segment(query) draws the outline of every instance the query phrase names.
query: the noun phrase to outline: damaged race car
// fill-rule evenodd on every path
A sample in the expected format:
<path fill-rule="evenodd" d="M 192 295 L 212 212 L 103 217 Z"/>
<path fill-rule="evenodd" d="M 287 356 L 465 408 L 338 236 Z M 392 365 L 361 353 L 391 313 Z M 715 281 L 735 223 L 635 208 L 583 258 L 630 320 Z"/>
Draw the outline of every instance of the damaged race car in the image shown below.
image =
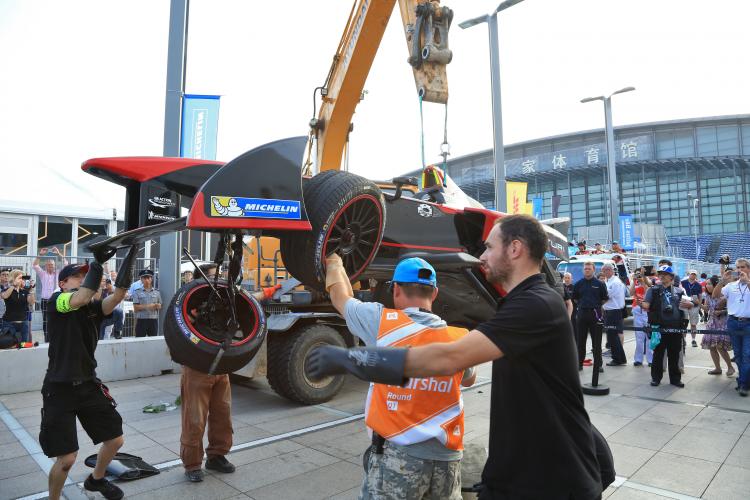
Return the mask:
<path fill-rule="evenodd" d="M 419 192 L 414 177 L 393 178 L 391 189 L 382 190 L 377 183 L 346 171 L 328 170 L 311 177 L 303 176 L 301 167 L 307 139 L 298 136 L 260 146 L 227 163 L 181 158 L 97 158 L 86 161 L 82 167 L 86 172 L 127 187 L 126 231 L 89 246 L 119 248 L 182 229 L 208 231 L 221 236 L 214 262 L 227 265 L 227 278 L 196 279 L 178 290 L 167 308 L 163 333 L 174 361 L 207 373 L 233 373 L 255 358 L 268 336 L 268 375 L 272 386 L 283 396 L 307 404 L 325 402 L 338 392 L 344 379 L 341 375 L 321 381 L 308 381 L 304 373 L 305 356 L 316 346 L 326 343 L 344 346 L 355 342 L 325 295 L 325 256 L 338 252 L 360 298 L 389 304 L 388 282 L 398 261 L 408 256 L 422 256 L 436 268 L 441 289 L 433 310 L 450 324 L 470 328 L 491 317 L 502 292 L 486 280 L 477 260 L 484 250 L 484 242 L 495 220 L 503 214 L 486 209 L 437 172 L 429 169 Z M 297 321 L 293 305 L 267 315 L 262 305 L 238 284 L 242 278 L 243 236 L 277 237 L 285 269 L 308 289 L 309 302 L 299 306 L 303 311 L 297 330 L 272 326 Z M 189 207 L 188 216 L 144 226 L 147 200 L 166 193 L 177 193 Z M 549 252 L 559 258 L 567 258 L 567 238 L 547 225 L 550 244 Z M 557 276 L 545 261 L 544 270 L 551 285 L 559 286 Z"/>

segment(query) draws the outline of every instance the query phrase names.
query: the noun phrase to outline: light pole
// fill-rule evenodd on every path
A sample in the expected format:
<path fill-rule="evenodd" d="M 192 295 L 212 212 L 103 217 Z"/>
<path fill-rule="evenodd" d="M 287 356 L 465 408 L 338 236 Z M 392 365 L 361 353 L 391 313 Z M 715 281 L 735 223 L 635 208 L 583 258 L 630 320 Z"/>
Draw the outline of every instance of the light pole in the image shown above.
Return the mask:
<path fill-rule="evenodd" d="M 460 28 L 465 29 L 486 22 L 488 25 L 491 71 L 493 126 L 493 150 L 495 177 L 495 210 L 506 213 L 507 207 L 504 155 L 504 147 L 502 133 L 502 122 L 499 56 L 497 14 L 502 11 L 519 3 L 524 0 L 505 0 L 491 13 L 458 23 Z"/>
<path fill-rule="evenodd" d="M 699 256 L 698 232 L 697 215 L 697 206 L 700 202 L 699 198 L 691 193 L 688 194 L 689 203 L 691 204 L 693 213 L 693 229 L 695 245 L 696 259 L 697 260 Z"/>
<path fill-rule="evenodd" d="M 605 118 L 605 136 L 607 147 L 607 167 L 609 182 L 610 222 L 610 237 L 611 241 L 615 241 L 619 234 L 619 197 L 617 188 L 616 167 L 616 156 L 611 107 L 611 99 L 614 95 L 635 90 L 635 87 L 629 86 L 613 92 L 609 97 L 600 96 L 583 98 L 580 102 L 585 103 L 597 100 L 602 100 L 604 104 Z"/>

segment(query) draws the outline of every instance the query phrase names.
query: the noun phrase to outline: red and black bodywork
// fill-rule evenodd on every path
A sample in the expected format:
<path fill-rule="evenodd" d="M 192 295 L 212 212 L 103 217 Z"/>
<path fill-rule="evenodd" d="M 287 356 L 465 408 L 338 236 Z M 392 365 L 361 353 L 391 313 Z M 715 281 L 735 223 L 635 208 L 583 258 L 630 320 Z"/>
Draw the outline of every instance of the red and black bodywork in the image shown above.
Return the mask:
<path fill-rule="evenodd" d="M 316 214 L 308 213 L 312 205 L 320 205 L 328 195 L 323 187 L 345 172 L 329 171 L 319 174 L 321 181 L 317 183 L 302 177 L 300 168 L 306 144 L 305 136 L 278 141 L 256 148 L 225 164 L 202 160 L 167 158 L 99 158 L 86 161 L 82 166 L 85 171 L 127 187 L 127 231 L 98 244 L 119 247 L 162 233 L 187 228 L 221 232 L 226 231 L 259 234 L 280 237 L 287 254 L 313 252 L 324 255 L 331 250 L 331 242 L 336 240 L 342 249 L 345 243 L 353 248 L 350 276 L 366 284 L 375 280 L 374 299 L 387 302 L 384 283 L 389 280 L 398 261 L 406 256 L 422 256 L 432 263 L 438 271 L 439 294 L 434 311 L 451 324 L 471 327 L 492 316 L 497 298 L 504 293 L 487 282 L 478 266 L 478 258 L 484 250 L 484 242 L 495 220 L 503 214 L 483 208 L 456 208 L 412 197 L 384 194 L 377 204 L 374 195 L 365 193 L 353 198 L 357 202 L 366 201 L 372 206 L 354 210 L 344 202 L 335 209 L 342 214 L 351 209 L 351 215 L 379 227 L 371 251 L 366 247 L 356 248 L 356 244 L 369 229 L 357 226 L 356 231 L 337 231 L 336 227 L 355 224 L 344 215 L 335 214 L 316 224 Z M 147 211 L 148 193 L 161 191 L 178 194 L 190 209 L 188 217 L 149 226 L 143 215 Z M 213 203 L 224 204 L 228 198 L 239 200 L 270 200 L 269 203 L 235 203 L 240 209 L 269 207 L 280 200 L 285 207 L 299 206 L 294 214 L 275 212 L 250 214 L 246 211 L 240 216 L 218 216 Z M 550 229 L 550 253 L 561 254 L 567 247 L 566 238 Z M 318 230 L 321 236 L 307 244 L 301 235 Z"/>

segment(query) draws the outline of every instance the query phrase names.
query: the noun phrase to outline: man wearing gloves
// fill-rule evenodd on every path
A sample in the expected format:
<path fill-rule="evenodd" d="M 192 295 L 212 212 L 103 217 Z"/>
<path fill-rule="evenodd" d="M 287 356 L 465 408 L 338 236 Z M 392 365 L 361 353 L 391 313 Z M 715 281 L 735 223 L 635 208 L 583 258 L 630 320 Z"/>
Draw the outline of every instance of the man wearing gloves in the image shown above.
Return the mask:
<path fill-rule="evenodd" d="M 114 250 L 100 249 L 95 252 L 95 261 L 90 264 L 71 264 L 64 267 L 58 277 L 60 289 L 51 296 L 48 302 L 49 363 L 42 389 L 43 403 L 39 442 L 47 457 L 56 457 L 56 461 L 49 473 L 49 499 L 59 499 L 69 471 L 75 462 L 78 448 L 76 418 L 95 444 L 103 443 L 98 454 L 96 467 L 84 482 L 85 490 L 99 492 L 109 500 L 123 498 L 123 492 L 104 477 L 108 465 L 123 443 L 122 420 L 115 408 L 116 404 L 106 388 L 96 376 L 97 363 L 94 354 L 97 345 L 99 325 L 124 298 L 132 279 L 132 267 L 137 252 L 134 245 L 122 262 L 115 284 L 116 290 L 103 301 L 92 300 L 100 286 L 103 274 L 102 264 L 112 257 Z"/>
<path fill-rule="evenodd" d="M 476 377 L 474 369 L 470 368 L 440 377 L 413 379 L 404 387 L 372 383 L 367 398 L 366 424 L 372 433 L 371 453 L 366 458 L 366 474 L 361 488 L 360 499 L 440 498 L 448 500 L 461 499 L 460 466 L 463 447 L 463 407 L 460 387 L 472 385 Z M 346 319 L 348 330 L 369 346 L 414 346 L 440 342 L 452 342 L 461 338 L 467 333 L 465 329 L 448 327 L 443 320 L 431 312 L 432 304 L 438 293 L 435 269 L 422 258 L 408 258 L 399 262 L 393 274 L 391 288 L 395 309 L 390 309 L 379 303 L 360 301 L 354 298 L 350 282 L 339 256 L 334 254 L 326 259 L 326 286 L 334 306 Z"/>
<path fill-rule="evenodd" d="M 368 347 L 349 350 L 327 346 L 319 348 L 311 354 L 308 364 L 311 376 L 348 372 L 366 380 L 393 385 L 403 385 L 412 377 L 432 377 L 445 376 L 488 361 L 493 361 L 490 425 L 489 457 L 482 475 L 483 490 L 479 499 L 506 498 L 582 499 L 589 500 L 600 498 L 603 487 L 596 451 L 594 432 L 585 409 L 576 362 L 576 352 L 570 323 L 562 297 L 546 283 L 539 270 L 549 243 L 542 224 L 526 214 L 500 217 L 490 232 L 481 261 L 488 280 L 501 286 L 506 293 L 498 303 L 495 316 L 455 342 L 430 344 L 411 348 L 395 347 Z"/>

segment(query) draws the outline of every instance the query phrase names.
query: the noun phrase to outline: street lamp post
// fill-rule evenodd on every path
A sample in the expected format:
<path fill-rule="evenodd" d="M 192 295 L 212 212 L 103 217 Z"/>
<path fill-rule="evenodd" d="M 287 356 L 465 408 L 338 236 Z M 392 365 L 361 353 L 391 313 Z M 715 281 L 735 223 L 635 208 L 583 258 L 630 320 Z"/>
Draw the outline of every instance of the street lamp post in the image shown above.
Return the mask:
<path fill-rule="evenodd" d="M 691 193 L 688 193 L 689 202 L 692 207 L 693 226 L 693 230 L 695 246 L 695 259 L 697 260 L 699 256 L 698 230 L 697 215 L 697 206 L 700 202 L 699 198 Z"/>
<path fill-rule="evenodd" d="M 497 17 L 498 13 L 523 1 L 524 0 L 505 0 L 491 13 L 461 22 L 458 26 L 464 29 L 486 22 L 488 26 L 491 72 L 493 127 L 493 150 L 495 177 L 495 209 L 501 212 L 506 212 L 507 206 L 504 155 L 504 147 L 502 133 L 502 123 L 499 58 L 498 31 Z"/>
<path fill-rule="evenodd" d="M 601 100 L 604 104 L 605 120 L 605 136 L 607 147 L 607 168 L 609 181 L 610 221 L 610 240 L 615 241 L 619 234 L 619 198 L 617 186 L 616 167 L 616 156 L 611 107 L 611 99 L 614 95 L 635 90 L 635 87 L 630 86 L 616 91 L 607 97 L 601 96 L 583 98 L 580 102 L 585 103 L 597 100 Z"/>

